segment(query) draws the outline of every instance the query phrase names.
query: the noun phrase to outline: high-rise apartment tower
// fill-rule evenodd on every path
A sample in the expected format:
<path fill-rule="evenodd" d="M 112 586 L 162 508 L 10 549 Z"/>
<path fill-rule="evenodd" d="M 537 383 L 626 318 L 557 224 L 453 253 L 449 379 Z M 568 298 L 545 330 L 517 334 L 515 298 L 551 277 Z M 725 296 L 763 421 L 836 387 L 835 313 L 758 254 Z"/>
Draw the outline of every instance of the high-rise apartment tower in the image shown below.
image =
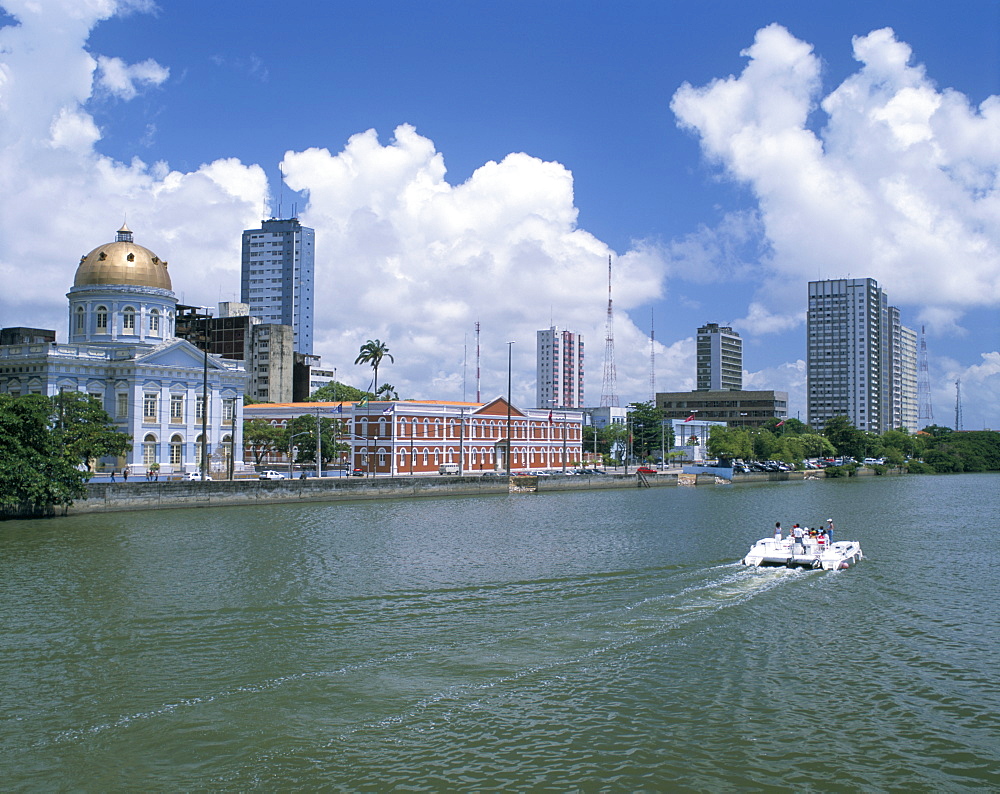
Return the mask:
<path fill-rule="evenodd" d="M 301 225 L 297 218 L 264 220 L 260 229 L 244 230 L 242 237 L 241 301 L 250 305 L 250 314 L 264 323 L 289 325 L 293 328 L 295 352 L 312 356 L 313 346 L 314 293 L 315 254 L 314 249 L 314 230 Z"/>
<path fill-rule="evenodd" d="M 899 310 L 888 305 L 887 297 L 873 278 L 839 279 L 809 282 L 807 317 L 807 407 L 809 425 L 821 431 L 832 417 L 845 415 L 857 429 L 877 433 L 898 427 L 916 430 L 916 335 L 901 324 Z"/>
<path fill-rule="evenodd" d="M 697 391 L 720 390 L 729 390 L 738 391 L 742 389 L 743 362 L 742 357 L 742 339 L 729 327 L 722 327 L 714 323 L 710 323 L 697 330 Z"/>
<path fill-rule="evenodd" d="M 584 408 L 584 345 L 582 335 L 553 327 L 537 331 L 537 356 L 536 391 L 537 409 Z"/>

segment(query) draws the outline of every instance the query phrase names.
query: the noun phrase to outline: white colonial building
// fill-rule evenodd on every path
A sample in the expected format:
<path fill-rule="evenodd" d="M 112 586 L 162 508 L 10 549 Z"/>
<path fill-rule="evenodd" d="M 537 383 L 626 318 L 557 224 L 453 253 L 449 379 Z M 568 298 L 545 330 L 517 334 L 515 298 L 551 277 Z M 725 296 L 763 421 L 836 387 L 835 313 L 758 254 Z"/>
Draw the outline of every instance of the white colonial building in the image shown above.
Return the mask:
<path fill-rule="evenodd" d="M 205 354 L 192 344 L 174 336 L 177 303 L 165 261 L 133 241 L 132 232 L 123 225 L 115 241 L 99 246 L 81 258 L 70 292 L 68 343 L 0 345 L 0 391 L 15 396 L 30 394 L 55 395 L 66 390 L 95 395 L 115 421 L 116 428 L 133 436 L 133 447 L 124 458 L 100 461 L 99 469 L 128 468 L 139 476 L 157 464 L 161 474 L 199 470 L 202 457 L 203 432 L 207 432 L 209 470 L 219 474 L 243 468 L 242 407 L 246 376 L 242 363 Z"/>

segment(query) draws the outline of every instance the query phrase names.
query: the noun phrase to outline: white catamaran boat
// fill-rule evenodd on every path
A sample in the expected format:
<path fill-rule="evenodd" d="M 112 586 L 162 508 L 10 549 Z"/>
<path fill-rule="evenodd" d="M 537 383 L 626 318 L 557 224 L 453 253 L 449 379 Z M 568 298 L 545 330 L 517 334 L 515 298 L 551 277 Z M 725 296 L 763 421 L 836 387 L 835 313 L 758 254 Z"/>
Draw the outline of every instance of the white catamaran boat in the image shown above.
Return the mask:
<path fill-rule="evenodd" d="M 864 558 L 858 541 L 837 541 L 828 546 L 824 543 L 819 543 L 817 537 L 805 536 L 800 544 L 796 544 L 792 538 L 777 539 L 773 537 L 761 539 L 754 544 L 746 556 L 741 560 L 742 564 L 750 566 L 778 566 L 828 570 L 839 570 L 847 568 Z"/>

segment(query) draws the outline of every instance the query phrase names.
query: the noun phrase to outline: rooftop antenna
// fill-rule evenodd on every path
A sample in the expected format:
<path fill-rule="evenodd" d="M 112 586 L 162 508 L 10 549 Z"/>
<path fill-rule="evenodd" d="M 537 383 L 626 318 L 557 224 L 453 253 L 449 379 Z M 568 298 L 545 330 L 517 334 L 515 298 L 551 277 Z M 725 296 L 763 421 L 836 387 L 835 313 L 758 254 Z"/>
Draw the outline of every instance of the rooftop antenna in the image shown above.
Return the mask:
<path fill-rule="evenodd" d="M 279 192 L 278 211 L 277 218 L 281 218 L 282 214 L 283 194 L 283 173 L 280 162 L 278 167 L 279 175 Z"/>
<path fill-rule="evenodd" d="M 480 349 L 480 323 L 478 320 L 475 324 L 476 346 L 476 402 L 481 404 L 481 392 Z"/>
<path fill-rule="evenodd" d="M 918 369 L 918 381 L 917 385 L 918 395 L 918 422 L 920 430 L 934 424 L 929 374 L 925 327 L 922 326 L 919 352 Z"/>
<path fill-rule="evenodd" d="M 654 318 L 654 312 L 652 306 L 650 312 L 651 317 L 650 326 L 650 402 L 655 406 L 656 399 L 655 376 L 655 341 Z"/>
<path fill-rule="evenodd" d="M 616 375 L 614 359 L 613 307 L 612 300 L 612 258 L 609 254 L 608 261 L 608 298 L 606 328 L 606 345 L 602 386 L 601 407 L 619 407 L 619 401 L 616 391 Z"/>
<path fill-rule="evenodd" d="M 955 431 L 963 431 L 963 419 L 961 395 L 961 379 L 959 379 L 955 382 L 956 390 L 955 425 Z"/>

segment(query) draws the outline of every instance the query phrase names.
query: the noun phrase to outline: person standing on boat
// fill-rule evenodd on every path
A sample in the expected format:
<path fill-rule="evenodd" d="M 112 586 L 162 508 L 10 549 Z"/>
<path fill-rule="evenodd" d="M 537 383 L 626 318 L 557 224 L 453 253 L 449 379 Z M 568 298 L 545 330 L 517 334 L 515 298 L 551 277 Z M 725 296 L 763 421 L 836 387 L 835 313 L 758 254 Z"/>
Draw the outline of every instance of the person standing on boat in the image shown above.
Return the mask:
<path fill-rule="evenodd" d="M 798 523 L 795 523 L 791 532 L 793 539 L 793 554 L 800 554 L 804 553 L 803 536 L 803 530 Z"/>
<path fill-rule="evenodd" d="M 776 522 L 774 530 L 774 539 L 780 541 L 782 540 L 782 531 L 780 522 Z"/>
<path fill-rule="evenodd" d="M 832 518 L 828 518 L 826 523 L 825 532 L 827 539 L 827 545 L 832 544 L 833 540 L 834 524 Z"/>

